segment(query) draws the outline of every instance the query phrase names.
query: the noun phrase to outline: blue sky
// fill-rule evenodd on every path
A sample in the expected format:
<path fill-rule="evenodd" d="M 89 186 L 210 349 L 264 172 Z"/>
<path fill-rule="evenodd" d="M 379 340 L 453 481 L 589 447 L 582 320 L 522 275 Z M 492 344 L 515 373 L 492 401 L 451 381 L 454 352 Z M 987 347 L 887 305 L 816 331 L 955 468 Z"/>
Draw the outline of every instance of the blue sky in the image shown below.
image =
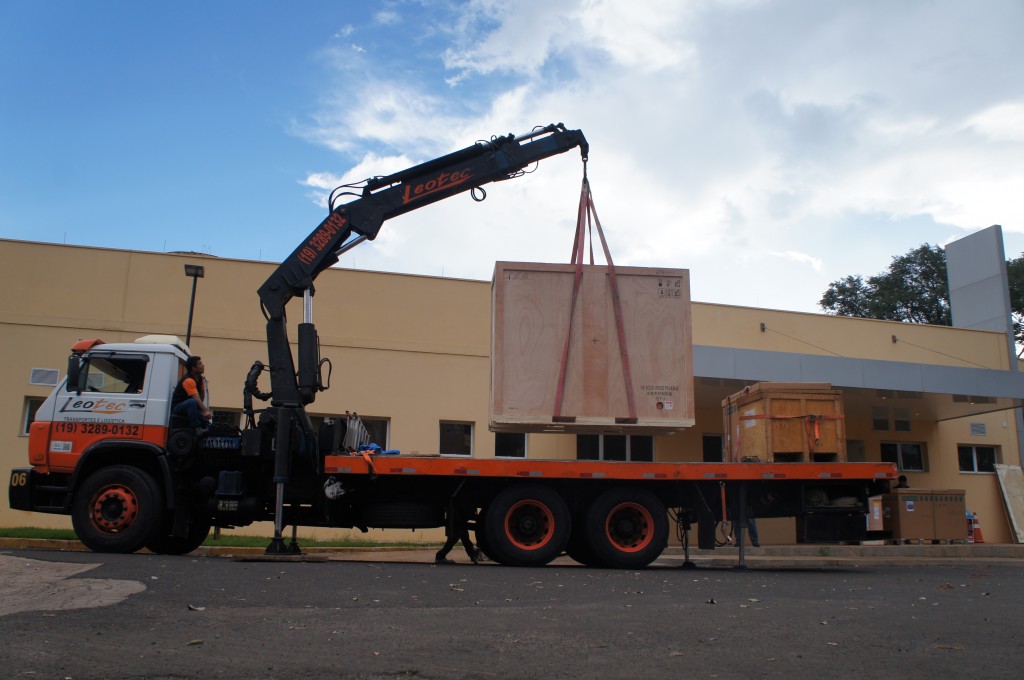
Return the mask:
<path fill-rule="evenodd" d="M 276 261 L 284 257 L 326 216 L 324 197 L 337 184 L 405 168 L 482 139 L 556 121 L 584 131 L 592 145 L 589 171 L 598 210 L 617 264 L 690 268 L 694 300 L 814 312 L 829 282 L 850 274 L 876 274 L 895 256 L 925 242 L 942 244 L 995 223 L 1003 224 L 1008 258 L 1024 253 L 1024 4 L 1016 0 L 957 1 L 727 0 L 585 0 L 329 2 L 86 2 L 0 0 L 0 237 L 154 251 L 198 251 L 222 257 Z M 491 187 L 482 205 L 463 195 L 390 221 L 376 240 L 350 251 L 339 266 L 489 280 L 495 260 L 566 262 L 569 257 L 581 171 L 577 154 L 549 158 L 532 175 Z"/>

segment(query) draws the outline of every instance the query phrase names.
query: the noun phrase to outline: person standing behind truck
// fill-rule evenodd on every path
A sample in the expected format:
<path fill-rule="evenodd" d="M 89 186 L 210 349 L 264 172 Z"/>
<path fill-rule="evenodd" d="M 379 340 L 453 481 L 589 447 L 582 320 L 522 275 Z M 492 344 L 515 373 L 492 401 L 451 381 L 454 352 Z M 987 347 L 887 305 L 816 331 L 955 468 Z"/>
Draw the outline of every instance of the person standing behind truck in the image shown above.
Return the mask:
<path fill-rule="evenodd" d="M 173 392 L 171 402 L 173 414 L 187 417 L 189 426 L 195 429 L 198 434 L 202 435 L 208 430 L 212 422 L 212 414 L 205 402 L 205 367 L 200 356 L 191 356 L 186 361 L 186 374 L 180 379 Z"/>

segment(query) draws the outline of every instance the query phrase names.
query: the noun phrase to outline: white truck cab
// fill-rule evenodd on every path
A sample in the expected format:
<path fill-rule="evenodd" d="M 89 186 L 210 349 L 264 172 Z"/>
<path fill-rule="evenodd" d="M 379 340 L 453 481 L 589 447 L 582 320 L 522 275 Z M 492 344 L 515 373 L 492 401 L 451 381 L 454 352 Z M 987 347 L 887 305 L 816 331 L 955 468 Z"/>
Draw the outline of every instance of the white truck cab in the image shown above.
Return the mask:
<path fill-rule="evenodd" d="M 41 405 L 30 428 L 30 464 L 54 472 L 73 472 L 82 454 L 100 441 L 121 440 L 145 442 L 161 448 L 165 446 L 169 429 L 171 396 L 189 353 L 183 342 L 175 336 L 146 336 L 133 343 L 104 343 L 98 340 L 79 341 L 72 349 L 66 378 Z"/>

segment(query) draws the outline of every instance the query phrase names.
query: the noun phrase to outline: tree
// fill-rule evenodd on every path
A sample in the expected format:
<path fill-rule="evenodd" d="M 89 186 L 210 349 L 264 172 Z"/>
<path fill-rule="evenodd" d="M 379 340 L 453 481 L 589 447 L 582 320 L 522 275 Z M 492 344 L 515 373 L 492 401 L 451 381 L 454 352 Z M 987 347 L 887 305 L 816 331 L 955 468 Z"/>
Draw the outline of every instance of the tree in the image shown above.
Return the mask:
<path fill-rule="evenodd" d="M 831 283 L 818 304 L 828 314 L 916 323 L 951 325 L 951 317 L 945 251 L 941 247 L 924 244 L 900 256 L 894 257 L 887 271 L 864 280 L 861 276 L 849 276 Z M 1024 354 L 1024 254 L 1007 262 L 1007 269 L 1013 331 L 1019 358 Z"/>
<path fill-rule="evenodd" d="M 1024 354 L 1024 254 L 1007 262 L 1007 268 L 1013 331 L 1019 358 Z"/>
<path fill-rule="evenodd" d="M 945 250 L 939 246 L 923 245 L 904 254 L 893 258 L 888 270 L 865 280 L 860 276 L 849 276 L 830 284 L 819 304 L 829 314 L 926 324 L 951 325 Z M 1022 298 L 1024 298 L 1024 262 L 1022 265 Z"/>

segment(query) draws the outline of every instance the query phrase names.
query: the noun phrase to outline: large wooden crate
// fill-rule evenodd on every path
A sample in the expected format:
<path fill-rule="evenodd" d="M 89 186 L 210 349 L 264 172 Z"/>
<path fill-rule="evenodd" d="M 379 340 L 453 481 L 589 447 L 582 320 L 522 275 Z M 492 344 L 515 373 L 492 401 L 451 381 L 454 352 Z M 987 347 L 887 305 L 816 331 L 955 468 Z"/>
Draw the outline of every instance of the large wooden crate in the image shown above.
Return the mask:
<path fill-rule="evenodd" d="M 616 267 L 636 418 L 631 422 L 607 266 L 585 266 L 576 305 L 570 320 L 575 265 L 497 262 L 492 287 L 492 324 L 490 430 L 511 432 L 626 433 L 667 433 L 693 426 L 694 412 L 689 270 L 628 267 Z M 560 369 L 566 337 L 571 331 L 560 420 L 554 419 Z"/>
<path fill-rule="evenodd" d="M 761 382 L 748 387 L 726 398 L 723 403 L 726 460 L 733 462 L 755 461 L 772 462 L 843 462 L 847 461 L 844 414 L 841 393 L 827 383 L 779 383 Z"/>

